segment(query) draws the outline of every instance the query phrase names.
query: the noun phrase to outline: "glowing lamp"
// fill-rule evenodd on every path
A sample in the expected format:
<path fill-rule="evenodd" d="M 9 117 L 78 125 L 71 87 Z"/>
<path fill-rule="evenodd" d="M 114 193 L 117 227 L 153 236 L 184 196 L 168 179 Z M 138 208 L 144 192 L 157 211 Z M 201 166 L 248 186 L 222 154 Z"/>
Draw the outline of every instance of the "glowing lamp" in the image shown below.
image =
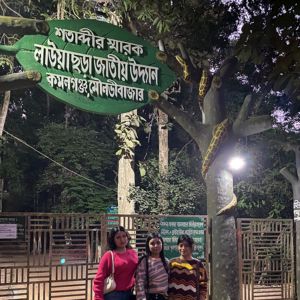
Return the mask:
<path fill-rule="evenodd" d="M 246 163 L 245 161 L 242 157 L 236 156 L 234 157 L 233 157 L 229 160 L 228 164 L 229 168 L 233 171 L 238 171 L 244 168 L 244 167 Z"/>

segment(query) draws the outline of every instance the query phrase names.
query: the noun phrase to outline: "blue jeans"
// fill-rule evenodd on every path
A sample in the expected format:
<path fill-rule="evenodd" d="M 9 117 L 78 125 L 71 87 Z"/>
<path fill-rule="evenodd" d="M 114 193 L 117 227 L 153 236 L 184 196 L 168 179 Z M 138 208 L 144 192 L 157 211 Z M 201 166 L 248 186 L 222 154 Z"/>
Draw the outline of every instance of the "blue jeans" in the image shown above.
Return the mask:
<path fill-rule="evenodd" d="M 105 295 L 104 294 L 104 299 L 107 300 L 131 300 L 132 294 L 132 292 L 130 291 L 114 291 Z"/>

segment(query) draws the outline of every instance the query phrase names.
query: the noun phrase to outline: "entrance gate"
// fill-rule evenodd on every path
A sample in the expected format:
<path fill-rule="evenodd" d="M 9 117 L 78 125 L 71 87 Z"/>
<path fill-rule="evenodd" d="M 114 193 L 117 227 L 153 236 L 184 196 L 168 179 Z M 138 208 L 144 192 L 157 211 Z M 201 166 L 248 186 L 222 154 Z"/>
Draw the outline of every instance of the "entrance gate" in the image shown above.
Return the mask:
<path fill-rule="evenodd" d="M 92 300 L 92 282 L 98 267 L 99 257 L 104 252 L 107 239 L 107 234 L 111 227 L 117 224 L 123 225 L 129 232 L 132 238 L 132 244 L 141 254 L 147 233 L 159 230 L 159 221 L 161 216 L 137 215 L 62 214 L 0 213 L 0 224 L 9 230 L 7 239 L 0 239 L 0 300 Z M 241 296 L 241 300 L 294 300 L 293 220 L 249 219 L 238 219 L 239 272 Z M 206 255 L 209 246 L 206 242 Z M 15 238 L 11 237 L 15 234 Z"/>
<path fill-rule="evenodd" d="M 92 289 L 92 282 L 97 270 L 99 258 L 104 251 L 107 243 L 107 235 L 111 227 L 121 223 L 129 232 L 132 239 L 132 246 L 142 253 L 147 233 L 159 230 L 159 221 L 162 216 L 136 215 L 49 214 L 27 213 L 0 213 L 0 230 L 1 234 L 0 245 L 0 300 L 92 300 L 93 296 Z M 3 229 L 7 230 L 7 239 L 3 239 L 4 234 Z"/>
<path fill-rule="evenodd" d="M 294 265 L 293 242 L 293 220 L 259 219 L 238 219 L 238 240 L 240 268 L 239 272 L 240 278 L 241 300 L 277 300 L 281 299 L 290 300 L 294 300 Z"/>

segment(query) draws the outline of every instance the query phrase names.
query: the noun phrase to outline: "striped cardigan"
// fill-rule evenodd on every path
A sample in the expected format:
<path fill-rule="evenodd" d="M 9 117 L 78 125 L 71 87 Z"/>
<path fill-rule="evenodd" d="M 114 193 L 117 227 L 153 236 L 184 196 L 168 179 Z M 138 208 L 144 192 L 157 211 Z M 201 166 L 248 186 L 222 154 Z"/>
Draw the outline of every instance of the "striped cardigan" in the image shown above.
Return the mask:
<path fill-rule="evenodd" d="M 149 289 L 150 290 L 146 291 L 146 257 L 141 260 L 136 271 L 136 300 L 146 300 L 146 293 L 156 293 L 161 294 L 167 296 L 168 286 L 168 274 L 160 258 L 156 258 L 148 257 L 148 267 Z"/>
<path fill-rule="evenodd" d="M 187 261 L 176 258 L 171 260 L 169 264 L 170 268 L 169 291 L 169 300 L 205 300 L 207 296 L 207 280 L 208 280 L 206 271 L 202 263 L 198 260 L 193 258 L 192 260 Z M 197 299 L 197 280 L 199 280 L 199 296 Z M 199 272 L 196 271 L 197 267 L 199 268 Z M 199 274 L 199 278 L 197 278 L 197 273 Z"/>

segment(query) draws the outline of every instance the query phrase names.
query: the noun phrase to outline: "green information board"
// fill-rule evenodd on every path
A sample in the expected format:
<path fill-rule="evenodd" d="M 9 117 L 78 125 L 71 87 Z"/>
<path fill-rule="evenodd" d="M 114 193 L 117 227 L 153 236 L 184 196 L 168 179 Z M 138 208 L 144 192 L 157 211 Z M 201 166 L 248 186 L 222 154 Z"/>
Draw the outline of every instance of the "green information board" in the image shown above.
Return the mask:
<path fill-rule="evenodd" d="M 166 56 L 148 42 L 119 27 L 107 23 L 94 20 L 53 20 L 48 22 L 50 28 L 47 35 L 25 35 L 14 46 L 0 45 L 0 53 L 15 54 L 17 59 L 25 70 L 39 71 L 43 78 L 37 85 L 47 93 L 60 100 L 79 109 L 102 114 L 117 114 L 137 109 L 159 98 L 160 94 L 170 86 L 176 78 L 174 74 L 164 62 Z"/>
<path fill-rule="evenodd" d="M 117 215 L 118 213 L 118 207 L 115 205 L 113 205 L 107 208 L 107 222 L 108 228 L 109 230 L 116 226 L 119 226 L 119 219 Z"/>
<path fill-rule="evenodd" d="M 194 239 L 195 243 L 195 249 L 193 253 L 193 257 L 200 259 L 205 259 L 205 218 L 198 216 L 186 216 L 182 217 L 174 216 L 169 216 L 161 219 L 160 222 L 160 234 L 162 235 L 164 242 L 165 256 L 170 259 L 171 258 L 178 257 L 179 255 L 177 248 L 177 241 L 179 236 L 183 234 L 188 234 Z"/>

